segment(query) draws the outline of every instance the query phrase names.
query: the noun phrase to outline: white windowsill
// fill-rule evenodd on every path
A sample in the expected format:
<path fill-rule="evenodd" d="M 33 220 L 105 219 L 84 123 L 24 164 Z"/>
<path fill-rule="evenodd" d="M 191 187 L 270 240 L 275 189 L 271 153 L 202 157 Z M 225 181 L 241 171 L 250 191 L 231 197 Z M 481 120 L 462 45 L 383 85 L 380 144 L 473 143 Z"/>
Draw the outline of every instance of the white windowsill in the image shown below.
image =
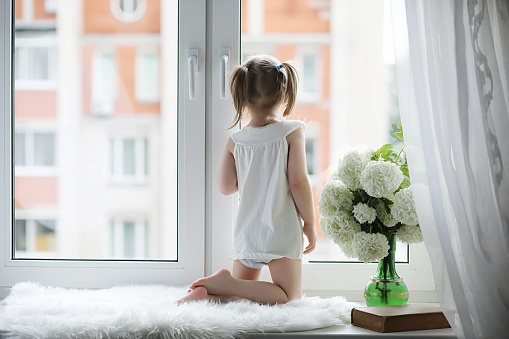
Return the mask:
<path fill-rule="evenodd" d="M 334 338 L 338 337 L 345 338 L 377 338 L 381 337 L 392 338 L 422 338 L 445 339 L 457 338 L 451 328 L 430 330 L 384 333 L 380 333 L 372 331 L 352 325 L 339 325 L 320 329 L 300 332 L 278 333 L 254 334 L 248 334 L 239 338 L 249 339 L 266 338 L 280 338 L 284 337 L 293 338 Z"/>

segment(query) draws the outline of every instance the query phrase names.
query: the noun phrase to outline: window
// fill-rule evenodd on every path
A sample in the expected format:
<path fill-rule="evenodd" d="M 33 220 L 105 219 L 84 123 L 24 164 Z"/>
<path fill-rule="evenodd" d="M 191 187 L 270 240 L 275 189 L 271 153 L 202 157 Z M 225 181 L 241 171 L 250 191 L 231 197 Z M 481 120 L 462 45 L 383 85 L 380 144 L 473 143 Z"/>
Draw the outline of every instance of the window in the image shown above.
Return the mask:
<path fill-rule="evenodd" d="M 114 182 L 138 183 L 146 181 L 148 176 L 148 142 L 147 138 L 112 138 L 110 141 L 110 170 L 111 180 Z"/>
<path fill-rule="evenodd" d="M 300 93 L 299 91 L 300 100 L 305 101 L 311 102 L 319 100 L 319 95 L 318 91 L 319 87 L 319 66 L 318 57 L 315 53 L 305 52 L 301 55 L 300 70 Z"/>
<path fill-rule="evenodd" d="M 51 132 L 40 132 L 28 131 L 26 132 L 16 132 L 15 137 L 15 165 L 21 167 L 54 167 L 56 163 L 55 150 L 55 134 Z"/>
<path fill-rule="evenodd" d="M 148 243 L 147 224 L 145 221 L 127 220 L 114 220 L 110 222 L 111 231 L 110 235 L 111 245 L 111 257 L 117 259 L 143 259 L 147 258 Z"/>
<path fill-rule="evenodd" d="M 335 2 L 249 1 L 224 0 L 211 2 L 190 0 L 170 1 L 123 1 L 83 1 L 79 8 L 72 1 L 60 1 L 57 10 L 58 25 L 57 44 L 59 81 L 57 85 L 58 111 L 51 123 L 59 127 L 55 145 L 58 155 L 58 175 L 52 184 L 58 192 L 52 201 L 55 217 L 56 256 L 42 255 L 37 261 L 12 258 L 14 226 L 13 213 L 21 220 L 19 208 L 12 204 L 13 183 L 11 139 L 16 142 L 15 132 L 25 121 L 12 110 L 10 44 L 0 45 L 0 112 L 7 122 L 0 134 L 0 146 L 5 156 L 0 170 L 2 185 L 0 242 L 6 250 L 0 253 L 0 286 L 10 286 L 22 277 L 35 278 L 43 283 L 82 287 L 101 287 L 115 283 L 169 283 L 184 285 L 199 277 L 230 265 L 231 230 L 236 210 L 236 196 L 223 197 L 217 190 L 215 180 L 234 115 L 228 90 L 225 98 L 219 95 L 221 60 L 221 52 L 230 54 L 227 70 L 237 65 L 240 54 L 270 53 L 283 60 L 294 60 L 299 68 L 304 92 L 316 97 L 306 102 L 304 94 L 291 118 L 305 120 L 308 127 L 315 124 L 316 132 L 308 128 L 307 152 L 316 183 L 313 188 L 316 205 L 329 167 L 334 166 L 340 155 L 362 143 L 369 147 L 379 146 L 386 141 L 390 124 L 386 114 L 387 98 L 383 90 L 387 86 L 386 69 L 372 49 L 379 48 L 381 30 L 373 28 L 374 36 L 359 36 L 369 27 L 381 27 L 382 5 L 377 3 L 366 10 L 354 0 L 339 4 Z M 304 267 L 304 289 L 312 294 L 322 291 L 357 298 L 376 265 L 340 262 L 329 252 L 324 260 L 311 260 Z M 398 273 L 416 283 L 411 289 L 433 290 L 424 247 L 410 247 L 408 262 Z M 12 2 L 0 2 L 0 34 L 15 41 L 21 34 L 20 30 L 12 32 Z M 158 20 L 145 20 L 145 15 L 133 22 L 121 18 L 122 12 L 133 17 L 140 12 Z M 94 279 L 80 280 L 68 272 L 76 269 Z M 97 17 L 111 10 L 116 17 L 109 21 L 98 21 Z M 206 33 L 213 49 L 206 49 Z M 359 46 L 355 53 L 347 46 Z"/>
<path fill-rule="evenodd" d="M 93 65 L 93 77 L 92 112 L 99 115 L 104 114 L 110 114 L 113 112 L 115 101 L 117 97 L 117 76 L 115 60 L 115 56 L 113 52 L 97 51 Z"/>
<path fill-rule="evenodd" d="M 54 219 L 15 219 L 15 226 L 14 240 L 15 244 L 15 256 L 18 258 L 37 258 L 41 252 L 55 252 L 56 250 L 55 225 L 56 223 Z"/>
<path fill-rule="evenodd" d="M 16 42 L 14 64 L 15 68 L 14 71 L 17 88 L 25 88 L 30 89 L 37 86 L 47 89 L 53 89 L 57 79 L 56 58 L 57 52 L 55 47 L 51 46 L 54 42 L 54 37 L 37 37 L 39 38 L 29 37 L 21 38 Z"/>
<path fill-rule="evenodd" d="M 163 283 L 186 284 L 204 275 L 205 211 L 205 21 L 205 2 L 195 0 L 175 1 L 132 1 L 59 1 L 55 9 L 56 20 L 32 18 L 29 25 L 25 21 L 15 19 L 13 7 L 22 2 L 0 1 L 0 35 L 6 37 L 0 46 L 0 114 L 5 124 L 1 125 L 0 146 L 2 157 L 0 164 L 0 244 L 0 286 L 10 286 L 22 279 L 36 280 L 46 284 L 82 287 L 102 287 L 116 283 Z M 189 49 L 198 50 L 198 67 L 191 83 L 186 70 Z M 123 22 L 104 15 L 112 10 L 112 4 L 124 14 Z M 152 20 L 135 20 L 134 16 L 148 14 Z M 194 85 L 195 99 L 189 99 L 189 85 Z M 51 173 L 35 172 L 47 168 L 53 169 Z M 70 274 L 78 268 L 82 275 Z M 93 279 L 80 279 L 83 274 Z"/>
<path fill-rule="evenodd" d="M 47 13 L 51 14 L 55 14 L 57 10 L 58 2 L 58 0 L 44 0 L 44 8 L 46 12 Z"/>
<path fill-rule="evenodd" d="M 136 88 L 137 99 L 142 102 L 155 102 L 159 101 L 159 58 L 157 52 L 150 52 L 140 51 L 138 54 Z"/>
<path fill-rule="evenodd" d="M 111 0 L 111 10 L 115 17 L 119 20 L 125 22 L 133 22 L 138 20 L 145 14 L 146 8 L 146 0 Z"/>

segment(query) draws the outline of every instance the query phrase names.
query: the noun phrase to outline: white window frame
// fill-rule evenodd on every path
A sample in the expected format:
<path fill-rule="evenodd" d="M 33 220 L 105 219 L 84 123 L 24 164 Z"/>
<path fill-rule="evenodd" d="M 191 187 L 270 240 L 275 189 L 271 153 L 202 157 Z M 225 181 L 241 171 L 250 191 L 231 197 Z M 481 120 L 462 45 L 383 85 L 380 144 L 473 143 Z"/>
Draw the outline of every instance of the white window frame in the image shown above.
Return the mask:
<path fill-rule="evenodd" d="M 46 90 L 50 91 L 56 89 L 58 76 L 57 69 L 57 60 L 58 56 L 57 43 L 54 34 L 43 37 L 18 37 L 15 43 L 15 47 L 19 49 L 19 63 L 26 66 L 20 69 L 21 72 L 20 79 L 15 81 L 15 86 L 16 90 Z M 48 72 L 49 78 L 46 80 L 39 80 L 29 79 L 29 75 L 27 73 L 28 53 L 28 49 L 32 49 L 35 48 L 44 48 L 48 49 Z"/>
<path fill-rule="evenodd" d="M 29 124 L 17 124 L 15 128 L 15 133 L 21 133 L 25 135 L 25 160 L 30 159 L 32 160 L 24 165 L 15 165 L 15 174 L 18 176 L 55 176 L 57 173 L 58 165 L 57 142 L 58 142 L 57 138 L 56 127 L 50 124 L 43 126 L 39 124 L 36 126 Z M 53 134 L 54 138 L 54 164 L 46 166 L 36 165 L 33 164 L 34 152 L 34 143 L 33 136 L 38 133 L 46 133 Z M 31 142 L 31 144 L 27 144 L 27 141 Z"/>
<path fill-rule="evenodd" d="M 155 56 L 157 61 L 157 74 L 160 74 L 160 58 L 159 54 L 157 50 L 157 46 L 150 47 L 140 46 L 138 49 L 136 60 L 136 78 L 135 83 L 136 97 L 137 101 L 147 103 L 155 103 L 159 102 L 160 98 L 160 92 L 159 79 L 156 80 L 157 84 L 156 91 L 154 92 L 149 91 L 143 86 L 144 84 L 145 72 L 143 58 L 147 56 Z"/>
<path fill-rule="evenodd" d="M 11 286 L 21 279 L 33 279 L 52 284 L 80 287 L 104 287 L 118 282 L 145 283 L 185 284 L 194 279 L 222 268 L 231 268 L 232 262 L 230 258 L 232 227 L 236 215 L 238 195 L 222 196 L 217 189 L 215 181 L 220 167 L 224 147 L 232 131 L 227 129 L 234 116 L 229 93 L 224 97 L 220 96 L 221 57 L 228 48 L 229 60 L 228 70 L 237 65 L 240 53 L 240 0 L 218 0 L 213 2 L 204 0 L 188 1 L 180 0 L 180 15 L 190 14 L 191 20 L 178 20 L 182 23 L 180 34 L 186 37 L 179 50 L 179 72 L 187 76 L 189 49 L 198 49 L 198 72 L 195 77 L 196 87 L 195 100 L 187 97 L 189 84 L 186 76 L 179 78 L 180 112 L 179 127 L 183 131 L 179 145 L 179 155 L 186 157 L 179 164 L 180 185 L 178 193 L 181 204 L 179 208 L 179 224 L 187 226 L 179 228 L 179 263 L 141 262 L 57 262 L 53 261 L 17 262 L 10 260 L 12 245 L 9 241 L 11 234 L 12 210 L 11 153 L 11 119 L 11 91 L 9 59 L 10 51 L 11 3 L 2 2 L 0 37 L 0 65 L 3 73 L 0 77 L 0 103 L 3 103 L 1 115 L 5 132 L 0 135 L 0 150 L 2 159 L 7 159 L 0 168 L 0 179 L 2 183 L 0 211 L 1 221 L 0 243 L 5 247 L 0 254 L 0 286 Z M 304 291 L 309 295 L 344 295 L 353 300 L 362 300 L 362 291 L 370 276 L 375 273 L 376 264 L 349 263 L 341 264 L 332 263 L 316 264 L 304 263 Z M 410 246 L 410 264 L 398 264 L 397 269 L 411 291 L 411 301 L 436 301 L 430 263 L 424 244 Z M 170 18 L 175 5 L 170 1 L 163 1 L 163 15 Z M 162 46 L 162 59 L 168 60 L 172 55 L 168 46 Z M 161 92 L 161 97 L 176 95 L 170 91 Z M 205 49 L 205 36 L 193 32 L 207 32 L 207 44 Z M 60 1 L 58 6 L 69 6 L 70 1 Z M 262 273 L 262 279 L 268 279 L 268 272 L 265 268 Z M 205 51 L 209 51 L 205 63 Z M 170 79 L 162 79 L 163 87 L 165 82 Z"/>
<path fill-rule="evenodd" d="M 118 78 L 117 67 L 116 52 L 110 47 L 106 47 L 96 46 L 93 56 L 92 65 L 92 86 L 93 90 L 91 98 L 91 113 L 95 115 L 109 115 L 113 113 L 118 95 Z M 113 73 L 112 86 L 113 86 L 111 95 L 106 95 L 103 86 L 104 80 L 103 82 L 104 71 L 101 67 L 101 58 L 106 55 L 113 57 Z"/>
<path fill-rule="evenodd" d="M 130 184 L 143 184 L 148 182 L 150 169 L 149 158 L 147 152 L 150 152 L 149 138 L 145 136 L 123 136 L 119 137 L 113 137 L 109 138 L 107 147 L 109 154 L 107 163 L 108 165 L 109 181 L 113 183 Z M 126 140 L 130 140 L 134 141 L 134 153 L 135 171 L 133 175 L 126 175 L 124 172 L 124 159 L 125 155 L 124 142 Z"/>
<path fill-rule="evenodd" d="M 115 218 L 110 221 L 110 241 L 108 241 L 114 245 L 111 247 L 112 253 L 109 253 L 113 259 L 125 259 L 129 260 L 131 258 L 126 258 L 125 253 L 124 241 L 125 233 L 125 223 L 130 222 L 134 223 L 135 233 L 135 249 L 134 260 L 139 259 L 147 258 L 148 250 L 147 244 L 148 226 L 147 221 L 139 219 L 125 218 L 121 219 Z"/>
<path fill-rule="evenodd" d="M 179 128 L 178 154 L 179 158 L 178 166 L 169 162 L 161 166 L 166 175 L 179 178 L 178 191 L 179 205 L 167 206 L 168 213 L 179 217 L 178 242 L 178 261 L 174 262 L 40 260 L 12 260 L 13 201 L 12 144 L 13 133 L 12 126 L 13 95 L 11 62 L 13 42 L 12 22 L 13 16 L 13 1 L 0 1 L 0 118 L 2 122 L 0 137 L 0 296 L 5 296 L 8 288 L 20 281 L 29 280 L 51 285 L 90 288 L 105 287 L 121 283 L 159 283 L 181 285 L 187 284 L 204 275 L 205 193 L 205 41 L 206 0 L 181 0 L 178 2 L 162 1 L 161 15 L 168 19 L 168 25 L 162 24 L 162 34 L 168 41 L 161 54 L 169 62 L 166 71 L 172 73 L 163 80 L 165 85 L 164 96 L 179 102 L 178 109 L 179 114 L 178 125 L 173 124 L 174 133 L 170 137 L 174 138 Z M 81 9 L 75 1 L 58 1 L 58 9 L 67 12 L 69 16 L 58 16 L 57 21 L 64 40 L 75 41 L 73 36 L 80 35 L 79 26 L 73 22 Z M 191 47 L 198 50 L 198 71 L 195 76 L 195 87 L 196 99 L 190 100 L 186 89 L 189 85 L 187 76 L 179 76 L 178 85 L 175 81 L 178 69 L 187 70 L 188 51 Z M 59 55 L 72 60 L 80 60 L 81 50 L 64 43 L 59 49 Z M 60 79 L 66 86 L 66 92 L 81 88 L 80 80 L 69 76 L 73 72 L 62 72 Z M 169 158 L 175 159 L 177 155 L 171 146 L 166 151 Z M 74 100 L 73 96 L 60 95 L 58 100 Z M 180 25 L 178 36 L 172 27 L 177 21 Z M 175 52 L 175 44 L 179 45 L 179 57 Z M 172 187 L 171 179 L 162 184 Z M 178 20 L 177 15 L 190 20 Z M 71 208 L 73 202 L 66 202 Z M 66 162 L 64 166 L 72 166 Z M 71 64 L 65 67 L 76 66 Z"/>
<path fill-rule="evenodd" d="M 216 92 L 219 74 L 219 48 L 223 46 L 231 46 L 235 54 L 231 53 L 231 68 L 236 65 L 235 55 L 239 56 L 240 42 L 240 20 L 233 14 L 240 9 L 233 6 L 223 8 L 215 3 L 209 6 L 209 12 L 212 16 L 222 14 L 222 19 L 215 23 L 208 38 L 212 47 L 211 67 L 209 68 L 207 85 L 211 87 L 206 90 L 212 94 L 207 106 L 207 111 L 211 117 L 207 121 L 207 153 L 209 161 L 207 171 L 210 176 L 208 183 L 209 194 L 207 204 L 207 221 L 212 230 L 207 234 L 207 252 L 206 273 L 210 274 L 222 268 L 231 268 L 232 262 L 229 258 L 231 253 L 232 226 L 236 216 L 238 198 L 237 194 L 226 197 L 219 194 L 215 182 L 225 145 L 232 132 L 225 129 L 231 124 L 234 114 L 231 102 L 231 97 L 227 95 L 225 99 L 220 99 Z M 317 295 L 324 296 L 345 295 L 349 300 L 363 301 L 363 291 L 371 276 L 376 273 L 377 263 L 308 263 L 305 256 L 303 268 L 303 290 L 308 295 Z M 409 254 L 409 264 L 399 263 L 395 266 L 398 273 L 404 280 L 410 291 L 410 302 L 436 302 L 435 287 L 432 274 L 430 261 L 424 244 L 410 245 Z M 270 281 L 270 274 L 267 268 L 262 268 L 261 280 Z M 299 52 L 311 52 L 306 45 L 300 45 Z M 251 50 L 242 50 L 242 55 L 248 55 L 256 51 Z M 321 84 L 322 72 L 319 68 L 317 80 Z M 248 35 L 248 39 L 252 42 L 256 39 Z M 323 91 L 319 85 L 317 96 Z M 226 19 L 232 17 L 232 23 Z M 321 59 L 316 64 L 321 65 Z M 265 54 L 271 52 L 264 50 Z"/>
<path fill-rule="evenodd" d="M 35 220 L 54 220 L 56 229 L 58 228 L 58 224 L 57 215 L 56 211 L 50 209 L 48 210 L 16 210 L 15 215 L 15 220 L 27 220 L 27 228 L 31 228 L 35 236 Z M 26 251 L 20 251 L 19 258 L 25 257 L 30 258 L 52 257 L 55 253 L 51 251 L 42 251 L 28 250 Z M 29 247 L 34 248 L 36 244 L 30 244 L 34 246 L 26 246 Z M 35 237 L 34 239 L 26 239 L 31 241 L 35 241 Z"/>
<path fill-rule="evenodd" d="M 322 60 L 320 57 L 321 45 L 301 45 L 298 50 L 298 54 L 299 64 L 303 72 L 304 68 L 304 60 L 305 56 L 310 56 L 314 58 L 315 66 L 314 73 L 315 71 L 315 82 L 313 85 L 314 91 L 305 91 L 303 86 L 304 82 L 304 78 L 303 73 L 299 80 L 301 81 L 298 96 L 298 100 L 303 103 L 314 103 L 318 102 L 321 97 L 322 90 L 321 86 L 322 82 L 322 74 L 321 70 Z"/>

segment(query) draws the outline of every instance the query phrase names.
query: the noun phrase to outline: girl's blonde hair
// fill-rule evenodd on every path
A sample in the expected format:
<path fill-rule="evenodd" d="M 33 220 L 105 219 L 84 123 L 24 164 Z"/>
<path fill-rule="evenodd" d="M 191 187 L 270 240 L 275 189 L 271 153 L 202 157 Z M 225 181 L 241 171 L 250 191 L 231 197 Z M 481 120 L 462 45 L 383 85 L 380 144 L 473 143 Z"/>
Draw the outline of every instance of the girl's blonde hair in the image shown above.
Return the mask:
<path fill-rule="evenodd" d="M 296 68 L 291 64 L 287 62 L 280 63 L 276 58 L 268 55 L 260 55 L 249 58 L 245 63 L 234 70 L 231 77 L 230 88 L 236 113 L 233 124 L 230 128 L 234 127 L 240 122 L 243 117 L 243 112 L 248 105 L 256 108 L 267 109 L 281 104 L 285 105 L 283 116 L 289 116 L 295 106 L 298 84 L 298 76 Z"/>

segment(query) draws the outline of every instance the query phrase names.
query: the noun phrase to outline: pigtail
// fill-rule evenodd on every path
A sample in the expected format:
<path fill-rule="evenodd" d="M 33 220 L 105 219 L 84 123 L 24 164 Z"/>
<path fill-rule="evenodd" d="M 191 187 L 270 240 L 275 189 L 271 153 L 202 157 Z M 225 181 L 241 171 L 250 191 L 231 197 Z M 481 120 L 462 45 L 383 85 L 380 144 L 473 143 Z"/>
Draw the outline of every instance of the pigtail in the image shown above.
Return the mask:
<path fill-rule="evenodd" d="M 285 117 L 291 114 L 292 111 L 295 106 L 297 94 L 298 86 L 298 80 L 299 80 L 297 71 L 295 67 L 291 64 L 287 62 L 283 62 L 281 65 L 286 72 L 286 78 L 285 89 L 283 97 L 283 101 L 286 106 L 283 115 Z"/>
<path fill-rule="evenodd" d="M 248 70 L 244 67 L 239 66 L 233 71 L 230 82 L 230 89 L 236 114 L 233 123 L 229 129 L 234 127 L 241 121 L 244 109 L 246 108 L 248 101 Z"/>

